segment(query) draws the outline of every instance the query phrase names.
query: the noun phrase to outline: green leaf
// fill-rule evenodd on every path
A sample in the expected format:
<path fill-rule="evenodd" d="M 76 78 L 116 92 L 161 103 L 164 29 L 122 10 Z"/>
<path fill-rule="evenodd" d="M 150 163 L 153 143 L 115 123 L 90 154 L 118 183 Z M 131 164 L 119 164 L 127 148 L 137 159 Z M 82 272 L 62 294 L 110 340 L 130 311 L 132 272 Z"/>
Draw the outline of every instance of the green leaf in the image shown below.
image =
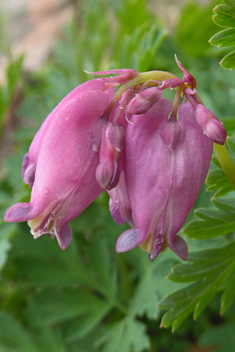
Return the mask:
<path fill-rule="evenodd" d="M 80 315 L 77 319 L 72 322 L 69 328 L 66 336 L 66 340 L 70 343 L 79 340 L 83 337 L 90 333 L 105 317 L 108 313 L 111 310 L 112 306 L 109 302 L 102 302 L 101 300 L 97 302 L 99 303 L 94 305 L 85 312 L 84 315 Z"/>
<path fill-rule="evenodd" d="M 220 198 L 212 199 L 212 203 L 219 209 L 223 211 L 226 211 L 235 212 L 235 198 L 228 198 L 222 197 Z"/>
<path fill-rule="evenodd" d="M 110 253 L 106 242 L 101 240 L 98 236 L 93 239 L 92 243 L 87 251 L 90 259 L 89 268 L 90 266 L 90 272 L 92 276 L 96 277 L 97 285 L 97 289 L 99 285 L 99 292 L 101 292 L 107 297 L 115 297 L 117 290 L 117 277 L 116 272 L 114 267 L 111 263 Z"/>
<path fill-rule="evenodd" d="M 223 4 L 217 5 L 214 9 L 214 13 L 213 20 L 217 25 L 223 27 L 228 28 L 212 36 L 209 41 L 212 45 L 216 45 L 219 47 L 227 47 L 235 45 L 235 6 L 233 0 L 228 0 Z M 233 69 L 235 68 L 235 52 L 233 52 L 228 54 L 220 61 L 220 65 L 224 68 Z"/>
<path fill-rule="evenodd" d="M 224 68 L 230 69 L 234 69 L 235 67 L 235 51 L 233 51 L 233 52 L 227 55 L 220 61 L 220 65 Z"/>
<path fill-rule="evenodd" d="M 235 8 L 235 0 L 223 0 L 225 4 L 229 7 L 231 7 Z"/>
<path fill-rule="evenodd" d="M 220 313 L 223 314 L 229 309 L 234 300 L 235 292 L 235 288 L 234 290 L 235 284 L 235 279 L 233 274 L 233 279 L 231 280 L 232 282 L 226 288 L 224 292 L 221 297 L 221 306 Z"/>
<path fill-rule="evenodd" d="M 94 309 L 97 309 L 100 305 L 107 310 L 108 309 L 105 301 L 88 292 L 81 289 L 82 288 L 74 289 L 71 288 L 69 289 L 60 290 L 56 289 L 52 290 L 47 289 L 42 292 L 34 294 L 29 301 L 28 310 L 27 314 L 30 320 L 35 322 L 34 323 L 39 326 L 42 322 L 47 325 L 48 324 L 54 324 L 63 321 L 71 319 L 80 315 L 87 315 L 92 314 Z"/>
<path fill-rule="evenodd" d="M 216 350 L 213 348 L 214 351 L 219 352 L 229 352 L 234 350 L 235 340 L 235 333 L 234 335 L 235 327 L 235 323 L 233 322 L 226 322 L 220 326 L 216 326 L 206 330 L 200 337 L 199 340 L 199 345 L 201 346 L 216 346 Z"/>
<path fill-rule="evenodd" d="M 11 351 L 24 352 L 31 352 L 33 351 L 37 352 L 41 351 L 37 349 L 30 336 L 24 329 L 22 325 L 13 317 L 7 312 L 1 311 L 0 314 L 0 350 L 5 351 L 5 348 L 12 347 Z"/>
<path fill-rule="evenodd" d="M 11 248 L 10 240 L 17 230 L 17 225 L 15 224 L 8 224 L 2 223 L 4 224 L 0 224 L 0 270 L 3 268 L 7 260 L 8 252 Z"/>
<path fill-rule="evenodd" d="M 166 276 L 173 264 L 177 262 L 170 259 L 166 259 L 162 261 L 158 260 L 153 263 L 143 263 L 143 265 L 146 269 L 140 279 L 136 288 L 132 299 L 130 303 L 130 313 L 133 317 L 135 316 L 139 316 L 141 317 L 146 315 L 149 319 L 156 319 L 159 315 L 160 311 L 157 306 L 157 302 L 169 292 L 175 289 L 175 284 L 166 280 Z M 149 258 L 146 259 L 149 260 Z"/>
<path fill-rule="evenodd" d="M 213 17 L 214 22 L 219 26 L 224 27 L 235 27 L 235 10 L 233 7 L 229 7 L 226 5 L 220 4 L 215 7 L 214 10 L 215 15 Z"/>
<path fill-rule="evenodd" d="M 234 153 L 235 153 L 235 139 L 229 136 L 228 135 L 226 142 L 226 143 L 231 151 Z"/>
<path fill-rule="evenodd" d="M 209 41 L 211 45 L 214 45 L 220 47 L 224 47 L 228 46 L 235 45 L 235 28 L 230 28 L 222 31 L 221 31 L 213 36 Z"/>
<path fill-rule="evenodd" d="M 205 182 L 208 187 L 207 186 L 207 191 L 216 191 L 215 195 L 214 193 L 214 198 L 217 198 L 222 196 L 232 191 L 233 191 L 233 189 L 224 172 L 222 169 L 211 169 L 208 174 Z"/>
<path fill-rule="evenodd" d="M 145 331 L 145 326 L 144 324 L 129 317 L 128 317 L 108 327 L 101 337 L 96 343 L 97 346 L 106 346 L 102 348 L 102 352 L 128 352 L 131 350 L 138 352 L 140 352 L 146 349 L 149 349 L 149 340 L 147 335 Z"/>
<path fill-rule="evenodd" d="M 202 220 L 194 220 L 188 223 L 183 230 L 183 233 L 189 238 L 200 239 L 204 239 L 211 238 L 227 234 L 231 232 L 235 229 L 235 214 L 233 213 L 224 212 L 212 209 L 200 208 L 195 210 L 195 214 Z"/>
<path fill-rule="evenodd" d="M 212 36 L 216 29 L 215 25 L 211 19 L 211 9 L 213 5 L 212 3 L 206 3 L 202 6 L 196 1 L 185 2 L 185 6 L 181 10 L 179 14 L 178 24 L 174 31 L 175 37 L 177 41 L 177 50 L 182 49 L 189 57 L 193 56 L 202 58 L 207 52 L 209 48 L 208 41 L 209 37 Z"/>
<path fill-rule="evenodd" d="M 231 281 L 234 276 L 235 264 L 235 241 L 234 241 L 223 247 L 210 250 L 206 250 L 190 254 L 187 262 L 176 266 L 172 270 L 172 272 L 168 275 L 168 279 L 178 282 L 194 282 L 194 283 L 165 297 L 165 298 L 158 303 L 159 307 L 168 311 L 162 318 L 161 326 L 166 327 L 172 325 L 172 329 L 175 330 L 186 318 L 194 309 L 194 319 L 197 319 L 198 317 L 211 300 L 217 291 L 221 290 L 223 283 L 227 280 Z"/>
<path fill-rule="evenodd" d="M 138 71 L 144 71 L 148 70 L 152 62 L 156 56 L 159 49 L 162 43 L 166 36 L 166 30 L 159 30 L 159 28 L 156 24 L 146 23 L 140 27 L 137 27 L 133 34 L 128 36 L 126 35 L 122 41 L 120 51 L 120 57 L 118 61 L 117 65 L 123 67 L 128 67 L 136 69 Z"/>

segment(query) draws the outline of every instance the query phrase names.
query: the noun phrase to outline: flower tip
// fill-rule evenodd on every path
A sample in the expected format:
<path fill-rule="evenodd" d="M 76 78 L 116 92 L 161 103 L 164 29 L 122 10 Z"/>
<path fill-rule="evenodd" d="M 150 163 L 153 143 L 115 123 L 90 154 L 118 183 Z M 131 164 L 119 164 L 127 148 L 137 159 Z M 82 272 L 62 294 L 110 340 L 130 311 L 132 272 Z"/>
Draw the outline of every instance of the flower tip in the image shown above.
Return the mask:
<path fill-rule="evenodd" d="M 187 84 L 193 89 L 197 87 L 197 84 L 195 78 L 186 70 L 182 64 L 177 58 L 176 54 L 173 56 L 175 56 L 175 60 L 179 68 L 183 73 L 184 74 L 183 81 Z"/>
<path fill-rule="evenodd" d="M 71 242 L 72 238 L 72 231 L 69 225 L 67 224 L 63 226 L 62 226 L 58 221 L 55 227 L 55 234 L 59 245 L 62 250 L 64 250 L 68 247 Z"/>
<path fill-rule="evenodd" d="M 15 204 L 7 210 L 4 217 L 4 221 L 9 222 L 21 222 L 29 220 L 32 216 L 33 206 L 31 203 L 18 203 L 16 204 Z"/>
<path fill-rule="evenodd" d="M 176 235 L 172 238 L 168 238 L 167 240 L 169 248 L 178 256 L 183 260 L 186 261 L 188 256 L 188 248 L 186 243 L 183 238 L 178 235 Z"/>
<path fill-rule="evenodd" d="M 134 229 L 130 229 L 121 234 L 118 239 L 116 245 L 116 252 L 119 253 L 127 251 L 134 248 L 139 245 L 141 241 L 137 240 L 139 239 L 139 229 L 137 228 L 132 228 Z"/>

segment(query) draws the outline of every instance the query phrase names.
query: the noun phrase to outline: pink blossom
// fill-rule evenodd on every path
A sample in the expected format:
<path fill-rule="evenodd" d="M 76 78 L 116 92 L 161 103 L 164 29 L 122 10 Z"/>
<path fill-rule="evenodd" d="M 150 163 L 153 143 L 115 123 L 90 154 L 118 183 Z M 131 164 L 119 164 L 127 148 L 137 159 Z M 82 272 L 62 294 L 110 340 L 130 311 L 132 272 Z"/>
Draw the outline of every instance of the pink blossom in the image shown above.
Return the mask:
<path fill-rule="evenodd" d="M 92 80 L 74 89 L 52 112 L 47 118 L 33 140 L 30 149 L 23 162 L 23 177 L 25 182 L 29 183 L 32 188 L 31 199 L 30 203 L 19 203 L 12 206 L 5 214 L 5 221 L 16 222 L 28 221 L 35 239 L 45 233 L 56 237 L 61 248 L 65 249 L 71 241 L 72 233 L 68 223 L 75 218 L 103 191 L 97 182 L 95 176 L 95 172 L 99 162 L 99 154 L 96 149 L 100 139 L 103 125 L 101 117 L 108 106 L 113 93 L 113 89 L 104 92 L 105 84 L 97 80 Z"/>
<path fill-rule="evenodd" d="M 117 252 L 123 252 L 131 249 L 139 245 L 150 253 L 151 261 L 167 246 L 185 261 L 188 252 L 186 243 L 177 233 L 183 225 L 196 200 L 209 168 L 212 152 L 213 144 L 211 140 L 205 136 L 196 121 L 194 109 L 189 102 L 179 106 L 179 121 L 168 119 L 172 106 L 169 100 L 162 98 L 145 115 L 133 115 L 126 131 L 124 158 L 124 170 L 127 192 L 135 226 L 122 234 L 118 239 L 116 248 Z"/>

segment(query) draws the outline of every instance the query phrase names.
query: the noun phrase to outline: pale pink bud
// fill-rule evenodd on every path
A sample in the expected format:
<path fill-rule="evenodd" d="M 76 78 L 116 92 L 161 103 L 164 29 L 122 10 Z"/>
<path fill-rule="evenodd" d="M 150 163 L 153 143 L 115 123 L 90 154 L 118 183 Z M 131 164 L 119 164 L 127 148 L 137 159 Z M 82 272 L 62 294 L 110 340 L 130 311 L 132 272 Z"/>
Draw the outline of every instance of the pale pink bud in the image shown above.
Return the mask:
<path fill-rule="evenodd" d="M 136 95 L 129 103 L 127 107 L 127 112 L 131 114 L 142 114 L 146 112 L 160 99 L 162 95 L 162 91 L 160 90 L 156 87 L 151 87 L 137 94 Z"/>
<path fill-rule="evenodd" d="M 221 121 L 217 119 L 215 115 L 207 108 L 204 105 L 200 104 L 196 106 L 195 114 L 196 120 L 199 125 L 200 125 L 202 129 L 204 134 L 214 142 L 218 144 L 223 145 L 225 142 L 227 134 L 226 130 L 223 125 Z"/>
<path fill-rule="evenodd" d="M 124 132 L 123 128 L 119 125 L 111 122 L 107 122 L 103 129 L 102 136 L 101 146 L 100 151 L 100 163 L 96 170 L 96 177 L 97 181 L 101 188 L 106 189 L 111 189 L 116 186 L 119 180 L 119 164 L 121 156 L 121 152 L 124 144 Z"/>

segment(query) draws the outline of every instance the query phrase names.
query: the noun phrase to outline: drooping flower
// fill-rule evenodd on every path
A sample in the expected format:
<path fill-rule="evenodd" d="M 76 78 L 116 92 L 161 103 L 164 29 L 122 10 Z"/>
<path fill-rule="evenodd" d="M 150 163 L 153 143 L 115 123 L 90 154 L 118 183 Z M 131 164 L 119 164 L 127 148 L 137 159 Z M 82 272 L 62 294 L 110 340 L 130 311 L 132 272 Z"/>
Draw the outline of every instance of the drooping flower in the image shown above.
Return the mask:
<path fill-rule="evenodd" d="M 145 250 L 149 252 L 152 260 L 167 246 L 185 261 L 188 252 L 186 243 L 177 233 L 183 225 L 190 210 L 193 206 L 207 174 L 212 154 L 213 144 L 211 140 L 203 134 L 201 127 L 196 122 L 194 109 L 190 103 L 182 104 L 179 109 L 179 120 L 169 119 L 172 106 L 169 100 L 162 98 L 145 115 L 133 115 L 126 131 L 124 158 L 124 170 L 126 186 L 135 227 L 124 232 L 118 239 L 116 248 L 117 252 L 127 251 L 139 245 Z"/>
<path fill-rule="evenodd" d="M 73 236 L 68 223 L 79 215 L 103 190 L 107 189 L 110 196 L 110 210 L 114 220 L 120 224 L 128 222 L 131 228 L 119 236 L 116 248 L 119 253 L 139 246 L 150 254 L 151 261 L 167 246 L 185 261 L 188 251 L 186 243 L 177 233 L 183 225 L 190 210 L 193 206 L 208 171 L 212 153 L 213 142 L 223 144 L 226 138 L 226 131 L 220 121 L 202 103 L 196 91 L 196 79 L 175 59 L 183 74 L 183 80 L 168 72 L 158 71 L 139 73 L 130 69 L 99 72 L 94 74 L 100 75 L 113 73 L 119 75 L 114 77 L 103 77 L 87 82 L 76 88 L 66 97 L 61 102 L 46 119 L 32 142 L 29 152 L 25 156 L 22 167 L 22 177 L 32 190 L 30 203 L 21 203 L 13 205 L 6 213 L 5 220 L 12 222 L 28 221 L 34 238 L 47 234 L 56 236 L 62 250 L 68 246 Z M 161 97 L 164 89 L 175 89 L 175 96 L 173 104 L 167 99 Z M 122 84 L 115 94 L 114 87 Z"/>
<path fill-rule="evenodd" d="M 105 83 L 98 80 L 92 80 L 74 89 L 52 112 L 46 119 L 32 142 L 29 152 L 24 159 L 22 170 L 23 180 L 32 187 L 31 199 L 30 203 L 19 203 L 14 205 L 6 212 L 5 221 L 14 222 L 28 221 L 35 239 L 43 234 L 49 234 L 56 237 L 61 248 L 65 249 L 71 241 L 72 233 L 68 223 L 80 214 L 103 190 L 96 181 L 95 172 L 99 162 L 99 145 L 103 128 L 105 121 L 102 116 L 109 104 L 114 92 L 113 88 L 106 90 Z"/>

